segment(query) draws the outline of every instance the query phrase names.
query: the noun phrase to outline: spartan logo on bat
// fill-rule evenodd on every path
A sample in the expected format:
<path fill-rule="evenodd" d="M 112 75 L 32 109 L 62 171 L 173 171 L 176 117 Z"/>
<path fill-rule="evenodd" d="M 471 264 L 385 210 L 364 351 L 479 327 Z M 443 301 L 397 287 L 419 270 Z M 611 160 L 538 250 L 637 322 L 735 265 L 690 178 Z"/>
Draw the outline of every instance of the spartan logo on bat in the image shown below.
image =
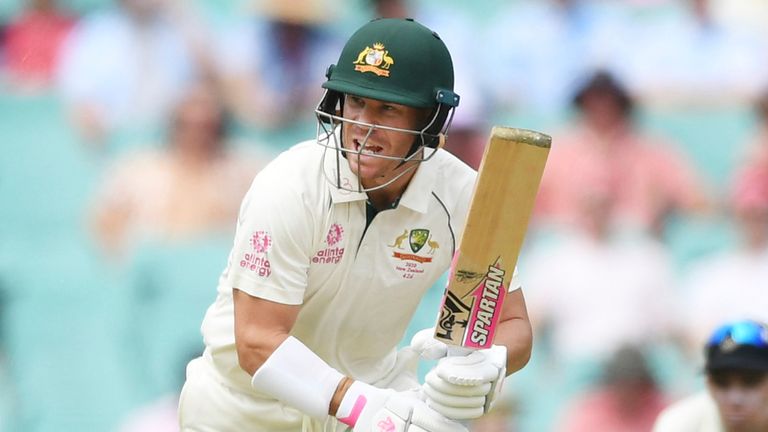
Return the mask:
<path fill-rule="evenodd" d="M 457 325 L 461 328 L 467 328 L 468 320 L 457 320 L 457 316 L 468 316 L 472 305 L 464 304 L 454 293 L 447 291 L 443 302 L 438 321 L 438 327 L 434 336 L 447 340 L 453 340 L 453 327 Z"/>

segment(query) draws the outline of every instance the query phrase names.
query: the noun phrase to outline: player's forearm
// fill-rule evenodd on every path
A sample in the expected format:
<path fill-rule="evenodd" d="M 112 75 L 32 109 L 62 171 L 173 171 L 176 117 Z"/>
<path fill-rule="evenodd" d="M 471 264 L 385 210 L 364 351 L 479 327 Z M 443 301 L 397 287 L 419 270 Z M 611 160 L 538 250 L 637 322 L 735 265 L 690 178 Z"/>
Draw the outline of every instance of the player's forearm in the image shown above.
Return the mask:
<path fill-rule="evenodd" d="M 286 305 L 255 297 L 235 288 L 233 292 L 234 314 L 234 329 L 237 354 L 240 365 L 248 374 L 253 375 L 288 337 L 298 314 L 300 307 L 295 305 Z"/>
<path fill-rule="evenodd" d="M 259 368 L 266 362 L 269 357 L 288 337 L 288 335 L 275 335 L 274 340 L 281 340 L 276 346 L 271 347 L 262 343 L 258 344 L 246 344 L 245 342 L 237 345 L 237 352 L 240 363 L 240 367 L 251 375 L 254 375 Z M 335 416 L 343 399 L 353 382 L 356 382 L 352 378 L 345 376 L 339 382 L 334 392 L 328 407 L 328 415 Z"/>
<path fill-rule="evenodd" d="M 240 328 L 236 325 L 235 337 L 238 360 L 241 368 L 246 371 L 249 375 L 253 375 L 258 368 L 262 366 L 273 352 L 285 341 L 289 335 L 285 333 L 266 334 L 258 329 Z"/>
<path fill-rule="evenodd" d="M 498 332 L 496 337 L 495 344 L 499 345 L 503 345 L 507 347 L 507 366 L 506 373 L 509 375 L 523 368 L 528 362 L 530 358 L 532 349 L 532 331 L 530 323 L 527 318 L 515 317 L 503 321 L 499 323 Z"/>

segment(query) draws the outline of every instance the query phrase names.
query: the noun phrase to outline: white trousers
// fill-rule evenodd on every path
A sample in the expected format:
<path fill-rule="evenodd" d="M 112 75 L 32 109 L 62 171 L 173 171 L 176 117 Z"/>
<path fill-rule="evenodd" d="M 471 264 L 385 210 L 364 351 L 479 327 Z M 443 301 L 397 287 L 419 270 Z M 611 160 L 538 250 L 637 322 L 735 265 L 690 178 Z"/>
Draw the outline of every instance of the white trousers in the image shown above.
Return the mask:
<path fill-rule="evenodd" d="M 179 419 L 181 432 L 343 432 L 349 429 L 330 416 L 324 421 L 316 420 L 273 399 L 266 398 L 234 388 L 223 379 L 207 359 L 200 357 L 189 362 L 186 372 L 186 380 L 179 399 Z M 400 390 L 411 389 L 419 385 L 415 373 L 417 358 L 409 349 L 403 349 L 398 354 L 396 363 L 388 376 L 375 385 Z"/>
<path fill-rule="evenodd" d="M 275 400 L 258 398 L 253 394 L 246 394 L 226 384 L 208 362 L 203 357 L 192 360 L 187 367 L 186 380 L 179 399 L 179 411 L 180 431 L 185 432 L 333 432 L 345 430 L 344 424 L 339 425 L 330 416 L 325 423 L 315 420 Z"/>

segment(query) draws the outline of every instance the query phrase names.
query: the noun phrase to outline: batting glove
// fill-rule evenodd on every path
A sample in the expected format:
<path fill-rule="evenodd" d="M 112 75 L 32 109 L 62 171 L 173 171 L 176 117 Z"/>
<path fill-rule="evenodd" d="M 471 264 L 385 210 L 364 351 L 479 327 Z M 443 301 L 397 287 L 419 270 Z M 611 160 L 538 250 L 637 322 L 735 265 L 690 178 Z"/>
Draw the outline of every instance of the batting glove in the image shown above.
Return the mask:
<path fill-rule="evenodd" d="M 382 389 L 357 381 L 350 386 L 342 400 L 336 415 L 339 421 L 351 427 L 354 432 L 468 432 L 467 428 L 429 408 L 419 397 L 418 393 L 412 391 L 402 392 L 386 389 Z"/>
<path fill-rule="evenodd" d="M 478 418 L 490 410 L 501 391 L 506 372 L 507 350 L 505 346 L 495 345 L 488 349 L 473 351 L 467 355 L 448 355 L 447 345 L 432 338 L 433 329 L 425 329 L 416 334 L 411 341 L 411 347 L 425 358 L 434 360 L 439 359 L 438 364 L 427 375 L 422 389 L 428 406 L 450 419 L 463 420 Z"/>

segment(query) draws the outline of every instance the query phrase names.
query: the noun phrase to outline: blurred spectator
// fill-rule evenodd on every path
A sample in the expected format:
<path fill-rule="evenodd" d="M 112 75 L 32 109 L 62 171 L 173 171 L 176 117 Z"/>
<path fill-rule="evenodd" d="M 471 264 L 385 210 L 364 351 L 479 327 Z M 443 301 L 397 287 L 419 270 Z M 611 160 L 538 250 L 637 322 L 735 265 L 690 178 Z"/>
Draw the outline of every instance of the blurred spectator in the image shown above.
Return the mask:
<path fill-rule="evenodd" d="M 750 169 L 754 167 L 761 170 L 768 170 L 768 87 L 759 96 L 754 104 L 754 109 L 756 116 L 757 124 L 756 129 L 745 147 L 747 152 L 741 163 L 744 165 L 744 169 Z"/>
<path fill-rule="evenodd" d="M 737 246 L 709 258 L 702 259 L 689 269 L 683 289 L 683 302 L 680 306 L 689 343 L 704 339 L 707 331 L 719 323 L 747 316 L 768 322 L 768 298 L 766 291 L 768 276 L 768 167 L 750 166 L 737 174 L 730 204 L 732 218 L 738 228 L 739 242 Z"/>
<path fill-rule="evenodd" d="M 373 11 L 374 18 L 404 18 L 413 17 L 410 6 L 410 2 L 406 0 L 369 0 Z"/>
<path fill-rule="evenodd" d="M 474 100 L 469 97 L 465 99 L 462 93 L 459 93 L 462 98 L 462 102 L 461 107 L 457 109 L 453 120 L 450 132 L 447 136 L 444 148 L 456 156 L 474 169 L 479 169 L 485 147 L 490 131 L 490 127 L 483 116 L 479 107 L 470 105 Z M 460 88 L 460 84 L 457 80 L 456 89 Z M 471 86 L 464 86 L 468 91 Z"/>
<path fill-rule="evenodd" d="M 461 99 L 452 121 L 450 131 L 446 138 L 445 149 L 453 154 L 473 168 L 478 169 L 490 131 L 491 119 L 491 107 L 481 85 L 483 74 L 480 58 L 482 51 L 477 49 L 481 42 L 478 26 L 469 20 L 466 15 L 444 7 L 441 3 L 439 7 L 425 8 L 421 11 L 422 21 L 432 28 L 441 28 L 440 36 L 451 49 L 455 72 L 455 89 Z"/>
<path fill-rule="evenodd" d="M 623 432 L 646 432 L 650 430 L 657 416 L 667 404 L 667 397 L 652 374 L 650 366 L 642 349 L 632 346 L 619 348 L 604 365 L 602 380 L 596 388 L 572 400 L 557 429 L 558 432 L 589 432 L 600 431 Z"/>
<path fill-rule="evenodd" d="M 155 150 L 149 150 L 118 160 L 107 176 L 95 203 L 94 228 L 101 246 L 112 255 L 119 256 L 136 244 L 151 238 L 162 241 L 177 240 L 218 231 L 231 229 L 237 217 L 238 207 L 254 176 L 265 162 L 266 158 L 230 145 L 225 114 L 215 91 L 207 83 L 200 83 L 186 92 L 172 117 L 167 140 L 167 147 Z"/>
<path fill-rule="evenodd" d="M 706 390 L 677 402 L 662 412 L 653 428 L 653 432 L 701 432 L 705 431 L 744 432 L 759 432 L 768 431 L 768 327 L 764 323 L 748 320 L 740 320 L 722 325 L 713 332 L 705 346 L 705 358 Z"/>
<path fill-rule="evenodd" d="M 253 15 L 246 16 L 248 20 L 225 34 L 221 45 L 220 64 L 226 99 L 237 118 L 256 128 L 280 128 L 302 119 L 314 110 L 322 95 L 320 85 L 327 68 L 334 60 L 340 41 L 328 28 L 333 13 L 332 2 L 325 0 L 262 0 Z"/>
<path fill-rule="evenodd" d="M 573 101 L 578 113 L 575 126 L 555 137 L 538 196 L 537 215 L 541 221 L 566 224 L 572 223 L 578 213 L 580 194 L 591 185 L 586 183 L 596 176 L 602 178 L 615 192 L 615 203 L 609 216 L 623 224 L 658 235 L 662 233 L 667 216 L 674 211 L 690 212 L 703 211 L 708 205 L 701 182 L 693 166 L 668 143 L 639 129 L 633 116 L 634 102 L 627 90 L 608 72 L 598 71 L 580 88 Z"/>
<path fill-rule="evenodd" d="M 531 411 L 539 413 L 539 419 L 525 419 L 533 422 L 529 430 L 554 430 L 556 417 L 574 397 L 595 385 L 601 367 L 610 356 L 630 341 L 640 346 L 655 348 L 669 343 L 673 336 L 672 317 L 675 313 L 671 299 L 675 293 L 675 279 L 673 262 L 664 245 L 641 231 L 632 231 L 621 225 L 612 215 L 620 193 L 612 182 L 600 171 L 585 171 L 580 178 L 581 188 L 574 197 L 574 223 L 569 229 L 549 236 L 533 237 L 536 241 L 523 257 L 521 274 L 530 316 L 538 344 L 534 364 L 541 369 L 526 387 L 536 392 L 549 388 L 541 401 L 528 396 L 525 387 L 517 393 Z M 608 427 L 593 430 L 613 430 Z"/>
<path fill-rule="evenodd" d="M 192 47 L 184 35 L 182 24 L 174 20 L 168 6 L 169 0 L 117 0 L 114 6 L 87 16 L 75 27 L 71 36 L 65 44 L 58 76 L 60 90 L 68 105 L 75 124 L 87 140 L 101 144 L 116 130 L 151 128 L 164 120 L 178 100 L 183 90 L 199 73 Z"/>
<path fill-rule="evenodd" d="M 628 49 L 628 44 L 624 43 L 624 26 L 623 5 L 612 2 L 599 2 L 584 0 L 528 0 L 524 1 L 508 2 L 496 12 L 487 26 L 485 43 L 477 45 L 475 49 L 486 57 L 482 60 L 485 84 L 497 110 L 503 111 L 518 110 L 550 115 L 566 109 L 580 77 L 592 69 L 605 65 L 616 49 Z"/>
<path fill-rule="evenodd" d="M 737 244 L 710 257 L 701 258 L 688 269 L 683 287 L 681 324 L 685 333 L 689 349 L 696 349 L 696 341 L 702 340 L 710 329 L 719 323 L 745 316 L 768 321 L 768 299 L 765 295 L 765 282 L 768 278 L 768 93 L 764 93 L 755 104 L 758 122 L 756 130 L 745 147 L 746 151 L 733 175 L 730 197 L 727 202 L 728 217 L 736 227 Z"/>
<path fill-rule="evenodd" d="M 737 2 L 730 0 L 714 0 L 712 6 L 718 16 L 722 18 L 723 23 L 729 26 L 733 26 L 745 29 L 755 32 L 759 37 L 768 38 L 768 3 L 763 0 L 742 0 Z"/>
<path fill-rule="evenodd" d="M 664 5 L 665 12 L 655 14 L 654 20 L 645 20 L 639 25 L 634 26 L 632 47 L 619 56 L 614 63 L 624 73 L 631 88 L 647 103 L 658 105 L 692 106 L 734 104 L 742 104 L 754 97 L 756 93 L 768 80 L 768 62 L 763 54 L 768 47 L 761 35 L 748 30 L 744 25 L 725 25 L 715 11 L 711 0 L 685 0 Z"/>
<path fill-rule="evenodd" d="M 74 18 L 59 10 L 55 0 L 28 0 L 26 7 L 8 26 L 6 30 L 4 47 L 6 72 L 9 83 L 13 88 L 24 90 L 32 90 L 46 87 L 52 79 L 59 60 L 60 47 L 74 24 Z"/>
<path fill-rule="evenodd" d="M 671 260 L 662 244 L 646 235 L 625 230 L 611 216 L 614 206 L 621 205 L 621 193 L 602 171 L 586 170 L 580 177 L 580 187 L 576 193 L 573 211 L 577 224 L 550 243 L 534 247 L 526 257 L 522 274 L 531 320 L 537 332 L 551 336 L 552 356 L 566 372 L 577 371 L 571 365 L 600 363 L 628 340 L 642 345 L 658 343 L 669 336 L 671 311 L 670 297 L 674 292 L 674 274 Z"/>

